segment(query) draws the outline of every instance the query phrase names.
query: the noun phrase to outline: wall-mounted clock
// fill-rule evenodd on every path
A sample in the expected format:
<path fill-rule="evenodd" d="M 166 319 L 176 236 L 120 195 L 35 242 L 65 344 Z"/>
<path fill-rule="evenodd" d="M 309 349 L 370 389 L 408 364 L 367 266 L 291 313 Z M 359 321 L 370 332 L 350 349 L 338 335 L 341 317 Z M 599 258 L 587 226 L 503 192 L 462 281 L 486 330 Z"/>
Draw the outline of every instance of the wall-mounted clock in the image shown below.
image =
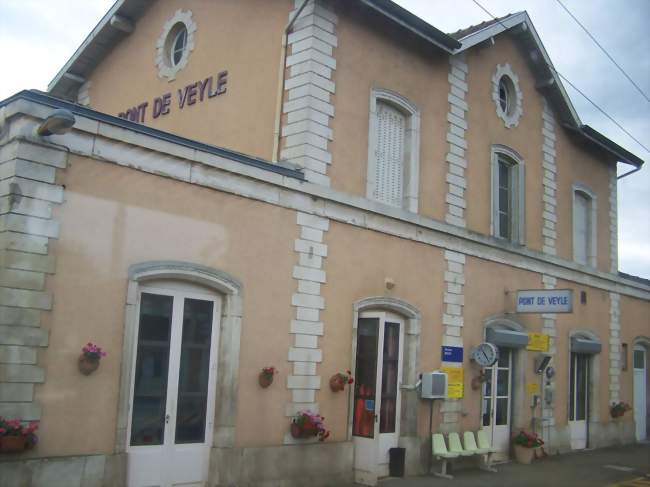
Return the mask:
<path fill-rule="evenodd" d="M 471 354 L 471 358 L 478 364 L 483 367 L 489 367 L 493 365 L 498 359 L 498 348 L 494 345 L 487 342 L 483 342 L 474 349 Z"/>

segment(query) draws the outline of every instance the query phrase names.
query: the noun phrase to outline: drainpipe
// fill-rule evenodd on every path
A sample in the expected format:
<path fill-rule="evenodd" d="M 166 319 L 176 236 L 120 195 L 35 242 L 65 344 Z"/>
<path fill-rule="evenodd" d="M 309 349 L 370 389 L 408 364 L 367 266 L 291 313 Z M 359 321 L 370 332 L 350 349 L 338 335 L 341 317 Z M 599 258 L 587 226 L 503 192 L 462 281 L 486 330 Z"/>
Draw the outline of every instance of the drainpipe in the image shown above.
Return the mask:
<path fill-rule="evenodd" d="M 285 83 L 285 75 L 288 38 L 289 33 L 298 17 L 310 0 L 305 0 L 296 13 L 291 19 L 285 28 L 282 37 L 281 54 L 278 77 L 278 88 L 274 126 L 274 133 L 273 150 L 271 160 L 274 163 L 279 161 L 280 128 L 282 113 L 282 106 Z"/>

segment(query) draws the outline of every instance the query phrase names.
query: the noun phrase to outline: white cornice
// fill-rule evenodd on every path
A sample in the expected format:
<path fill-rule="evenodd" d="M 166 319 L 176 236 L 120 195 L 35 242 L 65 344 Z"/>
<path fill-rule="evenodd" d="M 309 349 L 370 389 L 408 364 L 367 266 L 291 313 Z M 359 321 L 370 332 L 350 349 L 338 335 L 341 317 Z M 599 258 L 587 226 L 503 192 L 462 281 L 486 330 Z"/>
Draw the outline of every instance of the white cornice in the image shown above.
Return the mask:
<path fill-rule="evenodd" d="M 78 115 L 74 130 L 68 134 L 48 137 L 50 143 L 65 146 L 73 153 L 100 161 L 116 164 L 201 186 L 328 218 L 332 220 L 392 235 L 520 269 L 646 300 L 650 300 L 650 286 L 595 269 L 587 269 L 570 261 L 505 242 L 424 216 L 386 205 L 362 197 L 341 192 L 255 167 L 248 166 L 228 158 L 161 140 L 155 137 Z M 6 106 L 6 117 L 9 127 L 1 143 L 13 138 L 33 138 L 34 129 L 51 111 L 50 107 L 26 100 L 18 100 Z"/>

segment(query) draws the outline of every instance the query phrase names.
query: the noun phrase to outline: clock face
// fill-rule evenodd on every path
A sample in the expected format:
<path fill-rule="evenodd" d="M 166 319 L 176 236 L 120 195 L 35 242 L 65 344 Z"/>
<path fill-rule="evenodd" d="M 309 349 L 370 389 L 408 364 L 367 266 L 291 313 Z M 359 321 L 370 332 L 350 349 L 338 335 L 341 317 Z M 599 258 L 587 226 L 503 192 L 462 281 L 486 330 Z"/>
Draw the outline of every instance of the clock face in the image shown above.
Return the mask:
<path fill-rule="evenodd" d="M 498 350 L 496 346 L 490 343 L 484 342 L 477 346 L 473 353 L 472 357 L 480 366 L 484 367 L 488 367 L 493 365 L 498 359 Z"/>

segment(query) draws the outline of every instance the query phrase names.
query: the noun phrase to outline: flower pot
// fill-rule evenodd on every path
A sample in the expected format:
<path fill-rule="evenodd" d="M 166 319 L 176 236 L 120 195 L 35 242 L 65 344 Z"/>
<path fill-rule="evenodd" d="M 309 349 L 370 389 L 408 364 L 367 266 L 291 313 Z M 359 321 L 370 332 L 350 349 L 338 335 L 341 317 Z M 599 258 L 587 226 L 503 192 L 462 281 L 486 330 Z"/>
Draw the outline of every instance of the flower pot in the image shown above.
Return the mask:
<path fill-rule="evenodd" d="M 99 366 L 99 359 L 93 359 L 89 358 L 82 354 L 79 358 L 78 363 L 78 367 L 80 372 L 84 375 L 88 375 L 95 371 Z"/>
<path fill-rule="evenodd" d="M 271 374 L 267 374 L 261 371 L 258 378 L 259 384 L 262 388 L 266 388 L 270 386 L 272 384 L 273 380 L 273 375 Z"/>
<path fill-rule="evenodd" d="M 521 464 L 531 464 L 535 454 L 535 447 L 531 448 L 525 447 L 521 445 L 515 444 L 514 447 L 514 455 L 517 462 Z"/>
<path fill-rule="evenodd" d="M 21 435 L 22 436 L 6 436 L 0 437 L 0 452 L 5 453 L 15 453 L 24 451 L 25 447 L 25 437 Z"/>
<path fill-rule="evenodd" d="M 293 438 L 300 439 L 310 438 L 316 436 L 317 432 L 315 428 L 305 426 L 301 427 L 295 423 L 291 423 L 290 431 Z"/>
<path fill-rule="evenodd" d="M 346 381 L 337 374 L 331 377 L 329 382 L 330 388 L 333 392 L 338 392 L 344 390 Z"/>

